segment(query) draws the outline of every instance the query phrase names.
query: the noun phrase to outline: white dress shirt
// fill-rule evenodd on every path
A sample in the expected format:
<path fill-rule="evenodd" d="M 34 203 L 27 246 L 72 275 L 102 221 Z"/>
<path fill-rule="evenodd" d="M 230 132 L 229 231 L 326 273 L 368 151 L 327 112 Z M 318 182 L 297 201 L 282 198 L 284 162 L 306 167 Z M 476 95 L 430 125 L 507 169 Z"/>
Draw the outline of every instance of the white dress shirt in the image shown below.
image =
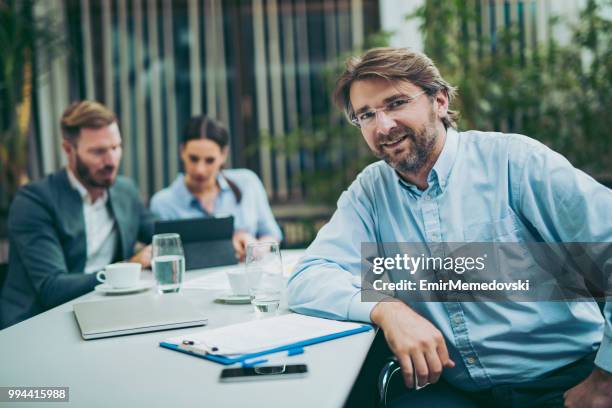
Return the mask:
<path fill-rule="evenodd" d="M 85 268 L 86 274 L 97 272 L 113 261 L 117 243 L 118 233 L 114 217 L 107 205 L 109 192 L 105 191 L 102 196 L 93 203 L 91 197 L 87 190 L 69 169 L 67 172 L 71 186 L 80 193 L 83 203 L 83 212 L 86 234 L 87 258 Z"/>

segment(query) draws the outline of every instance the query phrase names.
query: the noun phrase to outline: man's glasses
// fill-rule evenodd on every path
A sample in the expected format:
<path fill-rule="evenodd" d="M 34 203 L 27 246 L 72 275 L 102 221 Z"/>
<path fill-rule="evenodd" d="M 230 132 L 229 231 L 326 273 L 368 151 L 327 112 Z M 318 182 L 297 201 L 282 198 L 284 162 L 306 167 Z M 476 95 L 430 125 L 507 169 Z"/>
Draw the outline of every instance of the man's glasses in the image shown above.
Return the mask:
<path fill-rule="evenodd" d="M 351 119 L 351 123 L 356 126 L 362 129 L 366 129 L 372 126 L 376 123 L 377 113 L 379 112 L 383 112 L 387 115 L 391 115 L 402 112 L 411 106 L 411 103 L 415 101 L 419 96 L 425 93 L 425 90 L 411 96 L 403 95 L 397 97 L 388 102 L 382 107 L 365 111 L 355 115 Z"/>

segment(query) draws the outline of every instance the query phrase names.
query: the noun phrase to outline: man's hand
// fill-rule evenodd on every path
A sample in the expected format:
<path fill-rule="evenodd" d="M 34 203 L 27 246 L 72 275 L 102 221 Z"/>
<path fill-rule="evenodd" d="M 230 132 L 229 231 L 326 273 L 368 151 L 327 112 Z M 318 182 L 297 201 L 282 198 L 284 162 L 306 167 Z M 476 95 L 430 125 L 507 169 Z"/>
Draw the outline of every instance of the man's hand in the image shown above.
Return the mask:
<path fill-rule="evenodd" d="M 584 408 L 608 408 L 612 407 L 612 374 L 596 367 L 590 375 L 582 382 L 564 393 L 564 407 L 569 408 L 579 407 Z"/>
<path fill-rule="evenodd" d="M 143 268 L 149 268 L 151 265 L 152 249 L 152 245 L 148 245 L 145 247 L 137 253 L 131 258 L 130 258 L 129 262 L 136 262 L 141 264 Z"/>
<path fill-rule="evenodd" d="M 248 233 L 244 231 L 236 231 L 233 236 L 232 242 L 236 252 L 236 256 L 240 261 L 244 261 L 246 253 L 246 248 L 248 244 L 257 241 L 253 236 Z"/>
<path fill-rule="evenodd" d="M 418 384 L 423 385 L 427 383 L 436 383 L 441 375 L 443 368 L 452 368 L 455 364 L 449 357 L 447 348 L 442 333 L 427 320 L 419 315 L 405 304 L 399 301 L 385 300 L 377 304 L 371 312 L 372 322 L 379 326 L 384 332 L 386 340 L 391 350 L 397 358 L 401 366 L 405 383 L 408 388 L 413 388 L 413 365 L 417 376 Z"/>

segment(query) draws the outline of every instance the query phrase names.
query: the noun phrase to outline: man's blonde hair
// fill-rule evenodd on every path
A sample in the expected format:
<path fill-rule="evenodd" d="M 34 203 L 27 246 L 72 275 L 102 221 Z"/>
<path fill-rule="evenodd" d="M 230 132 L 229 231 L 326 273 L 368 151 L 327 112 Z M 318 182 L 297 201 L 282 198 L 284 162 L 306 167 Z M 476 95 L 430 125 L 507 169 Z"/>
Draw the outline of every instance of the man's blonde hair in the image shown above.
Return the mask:
<path fill-rule="evenodd" d="M 350 99 L 350 88 L 355 81 L 378 77 L 391 81 L 408 81 L 424 90 L 426 94 L 432 97 L 441 91 L 447 94 L 450 104 L 456 95 L 456 88 L 443 79 L 434 63 L 425 54 L 405 48 L 375 48 L 367 51 L 363 56 L 351 57 L 346 61 L 345 70 L 338 79 L 333 97 L 334 101 L 339 108 L 344 110 L 345 114 L 350 121 L 354 116 L 354 112 Z M 442 120 L 445 127 L 456 127 L 456 121 L 459 116 L 458 112 L 448 109 L 447 114 Z"/>
<path fill-rule="evenodd" d="M 103 105 L 95 101 L 85 100 L 72 103 L 63 113 L 60 123 L 63 138 L 73 143 L 77 141 L 82 128 L 90 128 L 97 129 L 108 126 L 117 121 L 116 115 Z"/>

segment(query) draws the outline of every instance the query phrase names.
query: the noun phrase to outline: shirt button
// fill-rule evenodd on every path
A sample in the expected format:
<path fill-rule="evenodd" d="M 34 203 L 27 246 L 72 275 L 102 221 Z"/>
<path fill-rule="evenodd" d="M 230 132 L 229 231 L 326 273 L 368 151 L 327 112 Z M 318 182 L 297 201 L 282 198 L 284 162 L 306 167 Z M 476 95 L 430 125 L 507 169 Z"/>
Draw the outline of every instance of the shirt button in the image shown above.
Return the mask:
<path fill-rule="evenodd" d="M 424 198 L 426 201 L 430 201 L 431 200 L 431 196 L 429 195 L 425 195 Z"/>
<path fill-rule="evenodd" d="M 461 316 L 457 316 L 453 318 L 454 323 L 458 324 L 462 323 L 462 319 Z"/>
<path fill-rule="evenodd" d="M 472 365 L 475 364 L 476 360 L 474 357 L 468 357 L 466 360 L 468 364 Z"/>

